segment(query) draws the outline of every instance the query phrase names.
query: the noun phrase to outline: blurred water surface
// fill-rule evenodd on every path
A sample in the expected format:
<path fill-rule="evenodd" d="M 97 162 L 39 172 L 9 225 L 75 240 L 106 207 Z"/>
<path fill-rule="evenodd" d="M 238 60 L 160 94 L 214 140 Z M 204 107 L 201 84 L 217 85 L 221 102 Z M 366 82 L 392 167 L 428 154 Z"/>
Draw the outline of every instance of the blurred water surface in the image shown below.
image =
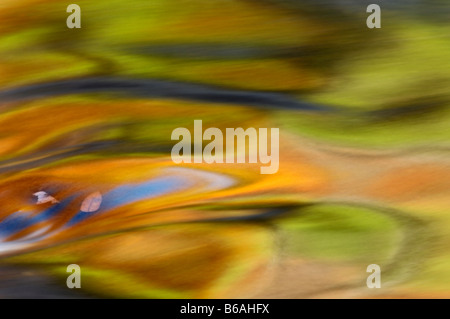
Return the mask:
<path fill-rule="evenodd" d="M 205 0 L 148 0 L 76 1 L 82 11 L 82 29 L 66 28 L 66 2 L 37 0 L 2 0 L 0 12 L 0 298 L 93 297 L 188 298 L 450 297 L 450 265 L 450 167 L 449 163 L 450 85 L 450 4 L 445 0 L 379 1 L 382 11 L 382 29 L 366 28 L 366 6 L 373 1 Z M 180 126 L 192 130 L 195 119 L 203 119 L 203 128 L 280 127 L 280 169 L 276 175 L 260 175 L 259 164 L 174 164 L 171 159 L 171 131 Z M 82 289 L 75 291 L 65 288 L 66 266 L 77 263 L 82 269 Z M 366 266 L 377 263 L 382 269 L 382 289 L 366 289 Z M 40 204 L 33 194 L 43 191 L 48 201 Z"/>

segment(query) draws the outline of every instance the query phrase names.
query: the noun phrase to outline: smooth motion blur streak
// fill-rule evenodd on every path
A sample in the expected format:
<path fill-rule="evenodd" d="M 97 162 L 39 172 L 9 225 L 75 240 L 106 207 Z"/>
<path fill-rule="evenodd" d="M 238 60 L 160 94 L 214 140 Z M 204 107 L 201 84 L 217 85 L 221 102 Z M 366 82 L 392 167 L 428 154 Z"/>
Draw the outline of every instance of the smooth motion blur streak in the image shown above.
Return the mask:
<path fill-rule="evenodd" d="M 450 6 L 447 0 L 377 1 L 382 9 L 382 29 L 368 29 L 366 7 L 374 1 L 280 0 L 121 0 L 75 1 L 81 8 L 81 29 L 66 28 L 66 7 L 72 2 L 36 0 L 2 0 L 0 4 L 0 298 L 39 297 L 261 298 L 450 297 L 450 168 L 449 164 L 450 84 Z M 275 175 L 260 175 L 259 164 L 174 164 L 171 160 L 171 131 L 179 126 L 193 129 L 194 119 L 201 119 L 205 128 L 280 127 L 280 170 Z M 78 263 L 82 272 L 82 290 L 66 288 L 66 266 Z M 378 263 L 382 272 L 382 289 L 366 288 L 366 266 Z"/>

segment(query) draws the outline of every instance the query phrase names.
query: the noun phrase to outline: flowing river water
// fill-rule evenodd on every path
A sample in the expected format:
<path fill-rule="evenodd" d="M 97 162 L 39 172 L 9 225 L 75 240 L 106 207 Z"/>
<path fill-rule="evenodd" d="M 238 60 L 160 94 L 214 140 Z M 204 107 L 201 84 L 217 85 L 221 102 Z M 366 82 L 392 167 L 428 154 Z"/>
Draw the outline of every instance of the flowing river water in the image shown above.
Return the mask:
<path fill-rule="evenodd" d="M 391 2 L 383 13 L 383 29 L 370 31 L 365 25 L 366 5 L 357 2 L 229 1 L 189 1 L 180 6 L 173 1 L 77 1 L 82 9 L 82 29 L 76 30 L 65 27 L 66 8 L 56 1 L 8 0 L 0 5 L 0 221 L 0 298 L 29 297 L 93 298 L 100 297 L 196 298 L 411 297 L 449 297 L 450 167 L 449 157 L 450 77 L 448 27 L 439 16 L 430 21 L 435 6 L 443 16 L 450 11 L 444 2 L 432 1 L 425 11 L 418 3 Z M 182 126 L 192 131 L 195 119 L 202 119 L 204 128 L 280 128 L 279 172 L 271 175 L 260 175 L 260 164 L 175 164 L 171 157 L 171 131 Z M 366 289 L 367 265 L 380 264 L 384 289 Z M 67 265 L 79 264 L 82 272 L 82 290 L 66 289 Z"/>

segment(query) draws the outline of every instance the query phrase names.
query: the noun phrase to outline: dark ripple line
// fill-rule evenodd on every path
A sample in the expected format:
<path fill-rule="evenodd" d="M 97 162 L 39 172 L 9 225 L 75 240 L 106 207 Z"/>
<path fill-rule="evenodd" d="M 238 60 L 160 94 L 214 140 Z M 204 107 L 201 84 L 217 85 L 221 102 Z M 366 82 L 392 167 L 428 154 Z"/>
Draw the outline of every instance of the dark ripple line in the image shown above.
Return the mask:
<path fill-rule="evenodd" d="M 213 43 L 180 43 L 176 44 L 143 44 L 122 49 L 123 51 L 146 56 L 151 56 L 200 60 L 222 60 L 261 59 L 265 59 L 289 57 L 294 58 L 311 56 L 318 53 L 318 49 L 307 47 L 279 47 L 255 45 L 229 44 Z"/>
<path fill-rule="evenodd" d="M 0 161 L 0 173 L 12 172 L 16 172 L 37 167 L 51 163 L 55 161 L 65 159 L 73 156 L 92 153 L 106 150 L 119 144 L 112 141 L 108 141 L 106 142 L 95 142 L 89 143 L 82 145 L 78 145 L 68 148 L 64 151 L 60 153 L 55 154 L 46 156 L 42 158 L 35 159 L 31 158 L 29 161 L 22 163 L 16 163 L 17 159 L 12 160 Z M 31 155 L 26 154 L 23 158 L 19 158 L 19 160 L 23 160 Z M 38 152 L 37 155 L 41 155 Z"/>
<path fill-rule="evenodd" d="M 310 111 L 338 111 L 328 106 L 301 101 L 287 94 L 257 91 L 249 91 L 233 89 L 229 89 L 213 86 L 181 82 L 152 79 L 145 79 L 96 77 L 94 78 L 83 78 L 38 84 L 30 85 L 23 87 L 0 91 L 0 99 L 4 102 L 24 101 L 32 99 L 44 98 L 58 95 L 92 93 L 118 93 L 147 98 L 159 98 L 184 99 L 196 101 L 226 104 L 240 104 L 262 108 L 277 108 Z"/>

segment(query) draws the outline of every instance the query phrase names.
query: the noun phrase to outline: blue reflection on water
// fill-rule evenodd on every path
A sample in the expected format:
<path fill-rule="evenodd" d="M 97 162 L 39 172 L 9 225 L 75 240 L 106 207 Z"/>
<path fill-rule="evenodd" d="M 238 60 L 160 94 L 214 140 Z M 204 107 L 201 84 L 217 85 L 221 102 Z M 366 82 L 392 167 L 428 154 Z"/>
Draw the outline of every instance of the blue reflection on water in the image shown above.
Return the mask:
<path fill-rule="evenodd" d="M 120 186 L 109 192 L 104 195 L 101 207 L 97 212 L 79 212 L 68 222 L 67 226 L 71 226 L 95 214 L 103 212 L 128 204 L 142 200 L 159 196 L 188 187 L 192 184 L 186 177 L 178 176 L 171 176 L 167 177 L 163 177 L 154 179 L 150 181 L 134 185 L 126 185 Z"/>
<path fill-rule="evenodd" d="M 75 196 L 73 196 L 66 199 L 61 202 L 50 207 L 39 214 L 34 216 L 29 216 L 34 212 L 30 211 L 19 211 L 14 213 L 10 215 L 0 222 L 0 235 L 5 236 L 9 236 L 17 232 L 19 232 L 37 223 L 46 221 L 55 216 L 67 207 L 68 204 L 73 200 Z"/>

